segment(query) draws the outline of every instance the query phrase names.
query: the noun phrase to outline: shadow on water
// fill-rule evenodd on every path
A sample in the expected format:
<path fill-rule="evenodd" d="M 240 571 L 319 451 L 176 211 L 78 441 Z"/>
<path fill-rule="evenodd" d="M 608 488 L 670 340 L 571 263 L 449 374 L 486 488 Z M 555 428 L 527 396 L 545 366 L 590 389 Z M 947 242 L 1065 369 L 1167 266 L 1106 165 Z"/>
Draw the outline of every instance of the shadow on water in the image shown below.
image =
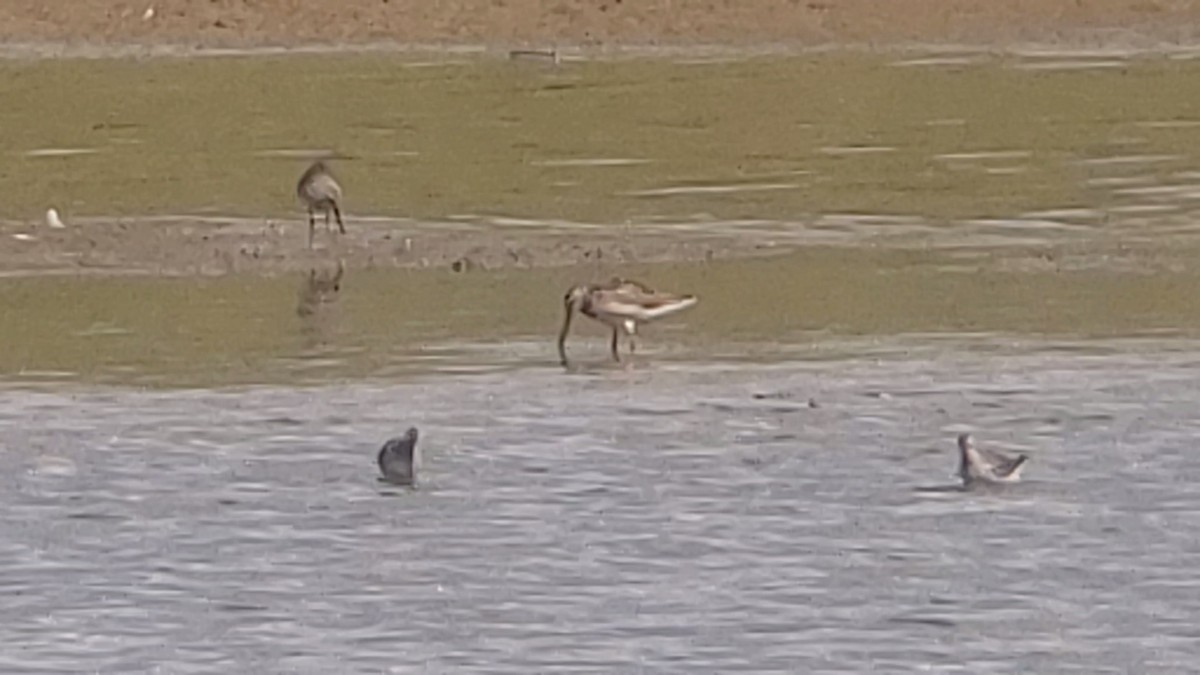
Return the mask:
<path fill-rule="evenodd" d="M 961 493 L 967 491 L 962 485 L 948 484 L 942 485 L 931 485 L 914 488 L 914 492 L 929 494 L 946 494 Z"/>
<path fill-rule="evenodd" d="M 302 279 L 297 296 L 296 314 L 300 320 L 302 334 L 305 338 L 305 345 L 310 348 L 314 348 L 336 342 L 338 321 L 336 303 L 339 298 L 345 273 L 344 264 L 339 260 L 334 270 L 312 268 Z"/>
<path fill-rule="evenodd" d="M 345 271 L 343 263 L 339 261 L 335 270 L 322 270 L 318 272 L 317 268 L 312 268 L 302 281 L 298 295 L 296 313 L 302 318 L 315 316 L 327 306 L 337 301 Z"/>

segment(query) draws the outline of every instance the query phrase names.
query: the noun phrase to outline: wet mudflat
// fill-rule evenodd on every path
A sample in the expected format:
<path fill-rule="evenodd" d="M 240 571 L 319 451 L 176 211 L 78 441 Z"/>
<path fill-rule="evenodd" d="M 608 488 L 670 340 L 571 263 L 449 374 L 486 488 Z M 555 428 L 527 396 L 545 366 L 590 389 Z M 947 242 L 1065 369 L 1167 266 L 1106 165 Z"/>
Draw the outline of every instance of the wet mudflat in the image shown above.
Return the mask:
<path fill-rule="evenodd" d="M 625 263 L 750 255 L 764 248 L 822 243 L 926 246 L 931 242 L 1003 245 L 1104 240 L 1194 239 L 1200 163 L 1192 150 L 1200 114 L 1194 93 L 1198 60 L 1185 53 L 1171 56 L 1043 52 L 995 57 L 974 52 L 901 55 L 829 53 L 777 58 L 569 61 L 558 66 L 484 58 L 425 60 L 376 54 L 198 59 L 7 61 L 0 63 L 12 103 L 0 112 L 0 123 L 21 133 L 0 138 L 0 170 L 9 188 L 0 226 L 0 260 L 9 274 L 23 271 L 195 275 L 302 270 L 314 260 L 344 258 L 351 267 L 446 267 L 464 256 L 481 268 L 588 265 L 599 247 L 605 261 Z M 293 183 L 310 157 L 329 154 L 346 191 L 347 238 L 318 237 L 318 253 L 309 255 Z M 52 205 L 70 227 L 64 231 L 38 226 Z"/>
<path fill-rule="evenodd" d="M 1133 173 L 1186 189 L 1192 154 L 1187 143 L 1200 119 L 1200 106 L 1192 95 L 1198 60 L 1188 57 L 1053 53 L 991 57 L 975 52 L 904 56 L 837 52 L 784 58 L 597 60 L 545 65 L 485 58 L 416 61 L 411 57 L 378 55 L 23 61 L 0 61 L 13 103 L 3 111 L 5 126 L 22 130 L 2 140 L 0 166 L 13 186 L 5 217 L 37 217 L 53 202 L 69 216 L 179 215 L 297 217 L 292 187 L 306 156 L 332 153 L 346 188 L 346 215 L 427 219 L 508 217 L 618 224 L 690 218 L 804 220 L 819 214 L 923 215 L 929 218 L 1004 217 L 1039 209 L 1105 205 L 1081 203 L 1112 185 L 1086 181 Z M 1148 195 L 1136 181 L 1121 196 Z"/>
<path fill-rule="evenodd" d="M 145 392 L 120 389 L 4 393 L 2 569 L 10 600 L 0 639 L 20 646 L 0 658 L 8 672 L 87 668 L 101 672 L 251 668 L 272 672 L 698 672 L 861 672 L 866 669 L 990 672 L 1183 672 L 1196 660 L 1194 574 L 1200 464 L 1191 450 L 1200 423 L 1196 350 L 1180 343 L 1132 341 L 1025 346 L 960 335 L 939 345 L 883 341 L 856 345 L 857 357 L 766 365 L 678 363 L 567 374 L 550 367 L 454 378 L 428 377 L 404 384 L 356 383 L 318 387 Z M 955 491 L 953 433 L 969 429 L 989 445 L 1032 455 L 1026 482 L 1001 491 Z M 427 473 L 412 492 L 377 484 L 373 456 L 379 442 L 411 422 L 424 428 Z"/>

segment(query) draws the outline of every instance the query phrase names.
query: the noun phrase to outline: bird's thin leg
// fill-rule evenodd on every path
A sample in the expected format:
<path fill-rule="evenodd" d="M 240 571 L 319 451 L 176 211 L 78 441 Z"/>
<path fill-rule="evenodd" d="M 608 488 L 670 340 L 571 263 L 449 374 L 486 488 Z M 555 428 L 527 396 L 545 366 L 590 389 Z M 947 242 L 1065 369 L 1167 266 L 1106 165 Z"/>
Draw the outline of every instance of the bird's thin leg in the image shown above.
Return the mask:
<path fill-rule="evenodd" d="M 313 244 L 315 225 L 315 215 L 313 210 L 310 206 L 308 210 L 309 219 L 308 242 L 308 247 L 311 251 Z"/>
<path fill-rule="evenodd" d="M 613 359 L 618 362 L 620 361 L 618 349 L 618 341 L 619 333 L 618 329 L 614 327 L 613 329 L 610 348 Z"/>
<path fill-rule="evenodd" d="M 345 234 L 346 232 L 340 211 L 339 207 L 335 201 L 333 204 L 333 210 L 338 224 L 339 230 L 341 234 Z"/>
<path fill-rule="evenodd" d="M 331 231 L 331 209 L 327 206 L 325 209 L 325 222 L 327 231 Z"/>
<path fill-rule="evenodd" d="M 636 349 L 636 340 L 635 335 L 631 334 L 628 339 L 629 343 L 629 353 L 634 356 Z"/>

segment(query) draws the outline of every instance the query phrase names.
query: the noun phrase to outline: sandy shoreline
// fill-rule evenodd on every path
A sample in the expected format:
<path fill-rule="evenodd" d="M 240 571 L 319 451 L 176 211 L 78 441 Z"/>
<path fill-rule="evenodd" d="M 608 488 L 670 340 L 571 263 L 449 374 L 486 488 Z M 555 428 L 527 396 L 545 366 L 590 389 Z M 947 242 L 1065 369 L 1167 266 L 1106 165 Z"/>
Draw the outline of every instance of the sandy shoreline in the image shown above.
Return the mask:
<path fill-rule="evenodd" d="M 564 63 L 584 61 L 614 61 L 624 59 L 685 59 L 698 61 L 734 61 L 752 58 L 815 55 L 834 52 L 916 55 L 1000 56 L 1033 57 L 1134 58 L 1143 57 L 1200 58 L 1200 37 L 1183 41 L 1162 41 L 1147 34 L 1126 39 L 1109 40 L 1097 35 L 1095 39 L 1055 40 L 997 44 L 912 42 L 879 44 L 861 43 L 833 43 L 821 44 L 783 43 L 736 45 L 714 43 L 675 45 L 642 44 L 572 45 L 517 44 L 511 45 L 371 42 L 366 43 L 219 46 L 177 43 L 147 44 L 117 44 L 50 42 L 30 43 L 16 42 L 0 43 L 0 60 L 204 58 L 363 55 L 398 55 L 437 62 L 476 59 L 510 59 L 514 51 L 533 49 L 548 55 L 556 52 Z"/>
<path fill-rule="evenodd" d="M 602 275 L 615 266 L 643 263 L 692 262 L 774 255 L 793 249 L 796 245 L 761 236 L 737 236 L 690 231 L 686 236 L 659 228 L 623 231 L 610 228 L 582 228 L 578 231 L 520 227 L 502 228 L 456 223 L 420 223 L 400 221 L 366 224 L 348 220 L 346 236 L 327 232 L 319 220 L 314 249 L 306 249 L 306 222 L 294 220 L 180 218 L 92 219 L 60 229 L 11 223 L 0 225 L 0 259 L 4 277 L 48 275 L 155 276 L 219 276 L 238 273 L 272 275 L 334 267 L 340 259 L 347 269 L 439 269 L 467 273 L 489 270 L 584 266 Z"/>
<path fill-rule="evenodd" d="M 412 42 L 373 41 L 369 42 L 228 45 L 182 42 L 146 43 L 110 43 L 79 41 L 0 42 L 0 60 L 199 58 L 365 55 L 395 55 L 434 62 L 513 58 L 514 51 L 531 50 L 548 56 L 555 53 L 564 63 L 586 61 L 611 61 L 625 59 L 685 59 L 698 61 L 729 61 L 765 57 L 787 57 L 844 52 L 904 55 L 950 55 L 973 56 L 1132 58 L 1143 57 L 1200 58 L 1200 34 L 1177 40 L 1163 39 L 1161 35 L 1117 30 L 1019 41 L 990 42 L 985 40 L 970 42 L 909 41 L 897 42 L 779 42 L 746 44 L 713 42 L 672 44 L 634 43 L 583 44 L 554 42 L 490 43 Z"/>
<path fill-rule="evenodd" d="M 884 49 L 911 46 L 956 45 L 1005 50 L 1016 46 L 1070 49 L 1166 50 L 1200 44 L 1200 4 L 1175 0 L 889 0 L 808 0 L 801 2 L 755 0 L 451 0 L 431 4 L 420 0 L 334 0 L 300 3 L 283 0 L 196 2 L 189 0 L 142 0 L 136 3 L 105 0 L 18 0 L 0 4 L 0 53 L 29 56 L 187 54 L 224 49 L 374 49 L 424 51 L 503 49 L 524 46 L 556 46 L 586 53 L 720 48 L 781 51 L 833 46 Z"/>

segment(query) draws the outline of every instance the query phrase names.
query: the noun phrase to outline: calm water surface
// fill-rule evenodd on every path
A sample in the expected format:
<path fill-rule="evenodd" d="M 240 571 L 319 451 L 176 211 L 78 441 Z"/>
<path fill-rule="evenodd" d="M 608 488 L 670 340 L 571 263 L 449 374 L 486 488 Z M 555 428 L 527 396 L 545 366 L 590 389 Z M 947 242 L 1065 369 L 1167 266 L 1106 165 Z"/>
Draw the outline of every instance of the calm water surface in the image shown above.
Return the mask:
<path fill-rule="evenodd" d="M 404 384 L 362 383 L 316 387 L 144 392 L 122 389 L 8 390 L 0 396 L 2 418 L 0 579 L 7 590 L 0 668 L 6 672 L 657 672 L 1186 672 L 1200 655 L 1196 624 L 1200 461 L 1192 450 L 1200 422 L 1200 353 L 1186 343 L 1131 341 L 1023 345 L 962 335 L 934 347 L 879 340 L 856 358 L 760 365 L 673 363 L 564 372 L 548 367 L 461 377 L 433 376 Z M 984 444 L 1032 455 L 1028 481 L 1000 492 L 955 490 L 953 434 L 972 429 Z M 428 469 L 419 490 L 408 491 L 377 484 L 373 454 L 382 440 L 412 423 L 422 427 Z"/>

